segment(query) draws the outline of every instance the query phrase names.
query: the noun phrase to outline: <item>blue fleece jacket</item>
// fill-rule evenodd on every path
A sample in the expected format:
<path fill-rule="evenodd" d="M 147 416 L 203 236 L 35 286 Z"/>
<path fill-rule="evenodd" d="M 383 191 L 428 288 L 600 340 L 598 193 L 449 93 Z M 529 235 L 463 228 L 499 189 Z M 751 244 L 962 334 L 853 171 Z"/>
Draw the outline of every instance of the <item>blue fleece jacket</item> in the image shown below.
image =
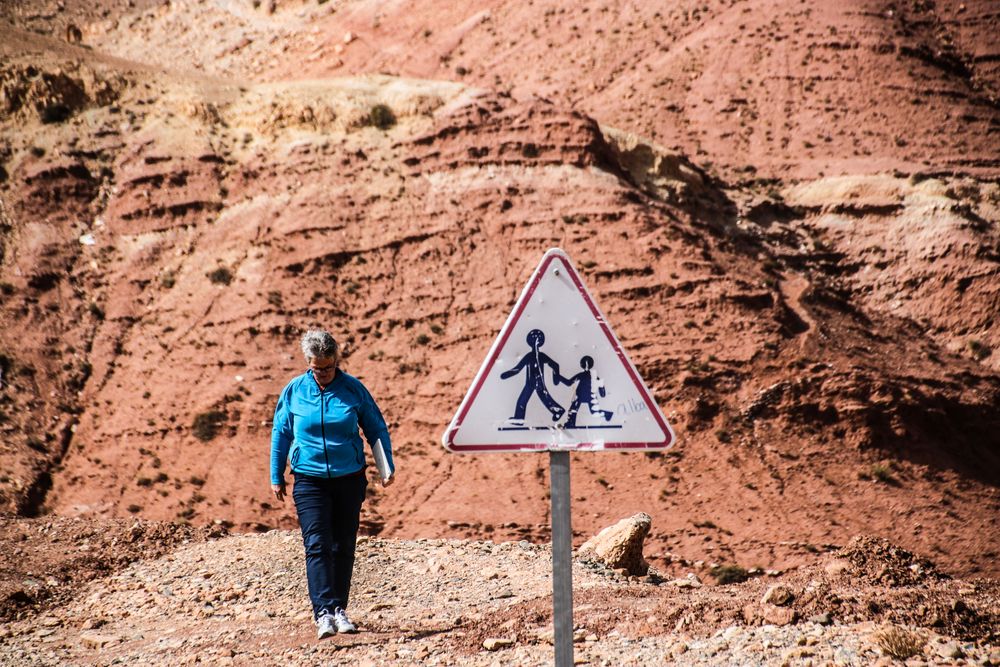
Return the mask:
<path fill-rule="evenodd" d="M 291 452 L 291 471 L 315 477 L 332 478 L 357 472 L 365 466 L 364 446 L 359 433 L 359 425 L 371 447 L 381 438 L 390 469 L 394 472 L 390 440 L 385 421 L 375 401 L 362 383 L 352 376 L 338 369 L 333 380 L 322 391 L 310 371 L 294 378 L 281 392 L 275 410 L 272 431 L 270 458 L 271 484 L 282 484 L 287 460 Z"/>

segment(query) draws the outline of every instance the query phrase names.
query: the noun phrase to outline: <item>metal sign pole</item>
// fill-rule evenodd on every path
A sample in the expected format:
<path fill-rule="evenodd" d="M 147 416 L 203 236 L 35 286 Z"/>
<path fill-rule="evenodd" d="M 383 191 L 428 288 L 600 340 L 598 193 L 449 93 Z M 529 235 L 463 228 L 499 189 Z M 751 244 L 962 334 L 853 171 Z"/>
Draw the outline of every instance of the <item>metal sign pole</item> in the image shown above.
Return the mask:
<path fill-rule="evenodd" d="M 552 537 L 553 603 L 555 667 L 570 667 L 574 666 L 573 645 L 572 563 L 571 558 L 572 539 L 570 503 L 570 459 L 568 451 L 550 451 L 551 511 Z"/>

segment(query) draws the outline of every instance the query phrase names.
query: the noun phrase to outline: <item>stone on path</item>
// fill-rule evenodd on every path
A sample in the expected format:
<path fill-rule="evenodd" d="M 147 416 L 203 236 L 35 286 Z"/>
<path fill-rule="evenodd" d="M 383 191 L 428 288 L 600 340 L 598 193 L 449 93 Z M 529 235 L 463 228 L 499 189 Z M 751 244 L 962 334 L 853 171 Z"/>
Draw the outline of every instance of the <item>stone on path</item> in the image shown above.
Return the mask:
<path fill-rule="evenodd" d="M 483 647 L 488 651 L 494 651 L 510 647 L 514 645 L 514 640 L 509 638 L 486 638 L 483 643 Z"/>
<path fill-rule="evenodd" d="M 792 593 L 786 586 L 778 585 L 773 585 L 765 593 L 762 599 L 762 603 L 780 606 L 788 605 L 794 597 Z"/>
<path fill-rule="evenodd" d="M 648 569 L 648 564 L 643 557 L 642 551 L 644 539 L 649 532 L 652 518 L 646 513 L 639 513 L 602 530 L 579 548 L 577 556 L 593 558 L 611 569 L 623 568 L 630 574 L 636 576 L 646 575 Z"/>
<path fill-rule="evenodd" d="M 88 631 L 80 633 L 80 638 L 83 645 L 92 648 L 100 649 L 107 645 L 117 643 L 120 641 L 119 637 L 112 635 Z"/>
<path fill-rule="evenodd" d="M 744 606 L 743 617 L 746 623 L 751 624 L 756 624 L 760 622 L 781 627 L 795 623 L 798 619 L 798 614 L 794 609 L 786 607 L 777 607 L 769 604 L 755 603 Z"/>

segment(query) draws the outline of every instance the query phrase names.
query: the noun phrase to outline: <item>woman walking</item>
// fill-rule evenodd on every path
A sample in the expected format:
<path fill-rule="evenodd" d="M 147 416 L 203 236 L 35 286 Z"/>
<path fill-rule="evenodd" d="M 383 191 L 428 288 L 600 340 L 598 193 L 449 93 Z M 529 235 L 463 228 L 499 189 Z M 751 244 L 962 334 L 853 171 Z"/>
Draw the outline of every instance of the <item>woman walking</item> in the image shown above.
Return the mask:
<path fill-rule="evenodd" d="M 286 492 L 284 473 L 289 454 L 294 483 L 292 495 L 301 529 L 305 551 L 307 582 L 319 639 L 335 634 L 356 632 L 356 627 L 346 615 L 361 508 L 367 488 L 365 455 L 359 427 L 374 452 L 380 441 L 388 463 L 389 477 L 381 481 L 384 487 L 395 481 L 390 440 L 385 421 L 374 399 L 360 381 L 339 369 L 339 347 L 331 333 L 313 329 L 302 336 L 301 347 L 309 370 L 290 381 L 281 393 L 275 409 L 270 450 L 270 480 L 275 498 L 283 503 Z"/>

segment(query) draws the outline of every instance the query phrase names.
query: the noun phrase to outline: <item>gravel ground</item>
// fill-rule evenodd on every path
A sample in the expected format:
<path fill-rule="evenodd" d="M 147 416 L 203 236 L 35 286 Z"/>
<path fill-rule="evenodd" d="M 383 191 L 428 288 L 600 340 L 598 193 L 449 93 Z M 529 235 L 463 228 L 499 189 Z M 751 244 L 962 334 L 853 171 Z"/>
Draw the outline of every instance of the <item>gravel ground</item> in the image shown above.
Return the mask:
<path fill-rule="evenodd" d="M 168 555 L 132 564 L 113 575 L 87 583 L 68 602 L 0 629 L 0 665 L 218 664 L 539 665 L 552 664 L 549 549 L 524 542 L 497 543 L 445 540 L 405 541 L 361 538 L 350 610 L 361 632 L 316 641 L 308 607 L 301 542 L 297 531 L 273 531 L 184 544 Z M 868 665 L 891 662 L 878 647 L 876 623 L 794 622 L 783 626 L 734 624 L 732 614 L 716 614 L 717 621 L 707 624 L 705 609 L 738 608 L 759 598 L 759 590 L 748 586 L 700 587 L 694 579 L 654 584 L 583 562 L 574 563 L 576 662 L 594 665 Z M 1000 664 L 1000 652 L 985 644 L 966 643 L 920 630 L 927 640 L 922 652 L 907 664 Z"/>

